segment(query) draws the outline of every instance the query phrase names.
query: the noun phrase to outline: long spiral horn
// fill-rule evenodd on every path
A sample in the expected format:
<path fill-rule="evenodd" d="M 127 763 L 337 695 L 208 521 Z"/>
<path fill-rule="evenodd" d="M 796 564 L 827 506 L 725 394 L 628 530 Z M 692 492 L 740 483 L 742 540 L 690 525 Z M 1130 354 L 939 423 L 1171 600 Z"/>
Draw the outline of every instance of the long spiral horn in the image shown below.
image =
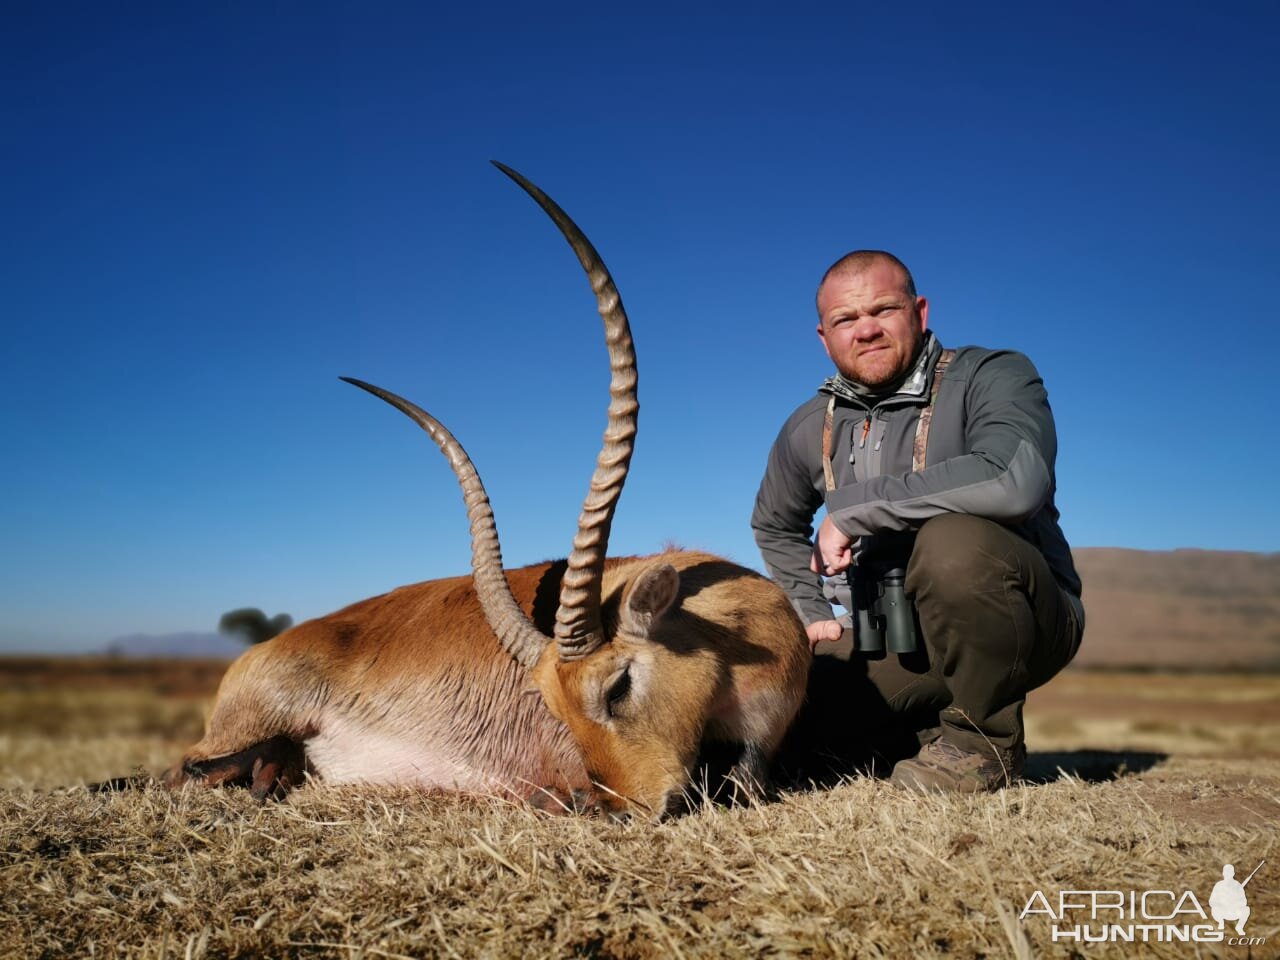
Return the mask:
<path fill-rule="evenodd" d="M 462 490 L 472 534 L 472 568 L 477 594 L 488 622 L 504 649 L 520 664 L 531 669 L 537 662 L 549 638 L 536 629 L 517 604 L 503 570 L 501 551 L 490 501 L 477 471 L 463 447 L 439 421 L 414 404 L 393 393 L 354 378 L 340 377 L 345 381 L 382 399 L 418 423 L 431 437 L 448 460 Z"/>
<path fill-rule="evenodd" d="M 604 643 L 600 609 L 604 563 L 614 511 L 626 477 L 634 445 L 638 414 L 636 357 L 627 316 L 611 276 L 593 245 L 563 210 L 540 189 L 511 168 L 494 160 L 494 165 L 524 189 L 552 219 L 574 251 L 588 276 L 604 326 L 611 368 L 610 401 L 604 440 L 583 506 L 561 589 L 554 632 L 562 661 L 581 659 Z"/>

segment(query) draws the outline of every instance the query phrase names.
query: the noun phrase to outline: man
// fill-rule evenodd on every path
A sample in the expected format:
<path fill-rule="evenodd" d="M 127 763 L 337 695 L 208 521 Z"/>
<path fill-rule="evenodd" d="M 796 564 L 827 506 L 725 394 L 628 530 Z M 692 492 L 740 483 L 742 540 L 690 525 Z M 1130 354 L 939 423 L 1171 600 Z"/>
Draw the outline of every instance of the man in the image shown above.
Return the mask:
<path fill-rule="evenodd" d="M 902 261 L 884 251 L 855 251 L 836 262 L 824 276 L 817 293 L 818 336 L 838 372 L 788 418 L 772 449 L 753 513 L 752 526 L 769 571 L 790 595 L 816 652 L 846 631 L 829 604 L 838 598 L 863 627 L 856 645 L 875 646 L 873 631 L 893 594 L 885 592 L 885 572 L 905 569 L 905 593 L 916 611 L 916 653 L 853 653 L 865 662 L 865 696 L 847 691 L 855 723 L 879 725 L 858 732 L 873 743 L 891 727 L 912 732 L 910 756 L 897 757 L 890 780 L 909 789 L 975 792 L 998 789 L 1021 775 L 1025 754 L 1022 713 L 1025 694 L 1065 667 L 1078 648 L 1083 628 L 1081 586 L 1054 507 L 1056 434 L 1043 383 L 1031 362 L 1021 354 L 970 347 L 945 352 L 928 328 L 928 305 Z M 813 515 L 825 504 L 826 516 L 813 536 Z"/>
<path fill-rule="evenodd" d="M 1234 879 L 1234 865 L 1226 864 L 1223 868 L 1223 879 L 1214 886 L 1210 896 L 1211 915 L 1217 922 L 1220 930 L 1224 928 L 1225 921 L 1230 920 L 1236 922 L 1236 933 L 1241 936 L 1245 935 L 1245 925 L 1251 912 L 1247 902 L 1244 885 Z M 1252 879 L 1252 874 L 1244 883 Z"/>

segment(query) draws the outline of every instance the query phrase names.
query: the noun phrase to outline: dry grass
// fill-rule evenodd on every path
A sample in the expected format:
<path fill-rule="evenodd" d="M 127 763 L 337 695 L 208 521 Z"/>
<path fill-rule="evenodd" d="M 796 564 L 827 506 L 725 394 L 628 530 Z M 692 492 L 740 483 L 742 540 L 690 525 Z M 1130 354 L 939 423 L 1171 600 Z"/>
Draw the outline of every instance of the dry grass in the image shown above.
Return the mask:
<path fill-rule="evenodd" d="M 1280 760 L 1280 674 L 1139 674 L 1068 671 L 1031 695 L 1027 715 L 1028 741 L 1042 749 L 1068 749 L 1086 744 L 1095 749 L 1155 751 L 1177 756 L 1199 755 Z"/>
<path fill-rule="evenodd" d="M 741 809 L 709 808 L 658 826 L 545 815 L 497 802 L 384 790 L 308 786 L 282 804 L 257 805 L 241 792 L 144 790 L 104 795 L 51 787 L 168 763 L 197 730 L 201 701 L 188 696 L 157 697 L 125 685 L 0 691 L 0 956 L 342 957 L 423 956 L 1071 956 L 1073 945 L 1051 942 L 1044 918 L 1016 919 L 1031 892 L 1067 889 L 1192 889 L 1204 904 L 1224 862 L 1248 870 L 1264 857 L 1269 861 L 1250 888 L 1250 935 L 1269 938 L 1252 956 L 1276 956 L 1280 932 L 1280 758 L 1220 754 L 1221 743 L 1179 733 L 1123 731 L 1124 718 L 1097 711 L 1115 726 L 1113 743 L 1066 732 L 1045 737 L 1058 754 L 1037 754 L 1032 771 L 1043 782 L 980 798 L 917 798 L 867 778 L 822 791 L 789 793 L 776 803 Z M 1248 956 L 1247 948 L 1150 943 L 1144 957 Z M 1114 689 L 1067 676 L 1058 697 L 1103 703 Z M 1235 701 L 1224 705 L 1243 728 L 1276 706 L 1263 685 L 1254 690 L 1251 713 Z M 1030 713 L 1030 729 L 1074 719 L 1046 695 L 1046 709 Z M 1131 956 L 1137 948 L 1094 945 L 1088 956 Z M 1193 688 L 1202 703 L 1214 703 L 1205 678 Z M 1212 727 L 1229 741 L 1238 735 L 1229 723 Z M 1151 693 L 1145 678 L 1129 679 L 1129 687 Z"/>

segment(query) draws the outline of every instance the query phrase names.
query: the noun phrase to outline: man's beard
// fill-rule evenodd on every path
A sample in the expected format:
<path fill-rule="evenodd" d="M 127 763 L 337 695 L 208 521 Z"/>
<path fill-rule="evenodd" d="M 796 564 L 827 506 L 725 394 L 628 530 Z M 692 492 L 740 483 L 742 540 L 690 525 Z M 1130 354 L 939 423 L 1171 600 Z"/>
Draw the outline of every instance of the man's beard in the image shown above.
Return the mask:
<path fill-rule="evenodd" d="M 908 376 L 915 364 L 923 339 L 923 335 L 917 335 L 910 344 L 905 344 L 905 353 L 898 353 L 897 344 L 873 352 L 869 357 L 855 359 L 850 379 L 868 388 L 875 390 L 895 386 Z M 866 363 L 858 362 L 865 359 Z"/>

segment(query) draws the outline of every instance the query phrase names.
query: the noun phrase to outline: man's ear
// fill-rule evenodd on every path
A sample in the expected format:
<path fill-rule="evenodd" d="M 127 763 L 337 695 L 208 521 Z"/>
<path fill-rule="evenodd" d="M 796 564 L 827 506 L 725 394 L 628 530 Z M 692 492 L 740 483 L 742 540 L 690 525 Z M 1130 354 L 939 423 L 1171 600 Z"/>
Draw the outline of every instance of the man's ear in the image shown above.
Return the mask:
<path fill-rule="evenodd" d="M 636 579 L 627 595 L 622 615 L 621 630 L 625 635 L 637 637 L 647 637 L 654 622 L 668 610 L 676 598 L 680 583 L 678 571 L 670 564 L 661 564 L 647 570 Z"/>
<path fill-rule="evenodd" d="M 828 357 L 831 358 L 831 352 L 826 339 L 824 328 L 820 320 L 816 328 L 816 331 L 819 338 Z"/>
<path fill-rule="evenodd" d="M 921 296 L 916 298 L 916 306 L 917 312 L 920 318 L 920 329 L 922 333 L 927 329 L 928 321 L 928 302 L 925 297 Z"/>

